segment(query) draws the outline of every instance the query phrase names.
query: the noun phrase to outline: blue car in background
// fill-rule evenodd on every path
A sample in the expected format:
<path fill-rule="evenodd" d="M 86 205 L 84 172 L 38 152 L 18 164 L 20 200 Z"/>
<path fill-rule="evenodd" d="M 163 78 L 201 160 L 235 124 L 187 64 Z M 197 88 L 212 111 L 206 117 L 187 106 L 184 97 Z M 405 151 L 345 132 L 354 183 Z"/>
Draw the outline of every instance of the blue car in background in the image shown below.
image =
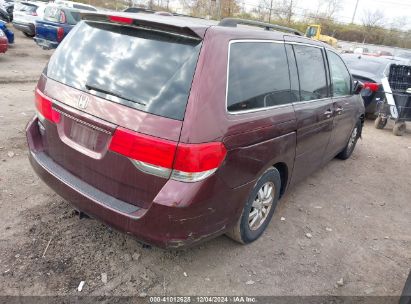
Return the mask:
<path fill-rule="evenodd" d="M 0 20 L 0 30 L 2 30 L 6 36 L 9 44 L 13 44 L 14 42 L 14 33 L 9 29 L 4 21 Z"/>
<path fill-rule="evenodd" d="M 44 16 L 43 20 L 36 20 L 36 35 L 34 39 L 38 45 L 44 49 L 55 49 L 77 23 L 81 20 L 80 11 L 79 9 L 70 7 L 49 5 L 45 10 Z"/>

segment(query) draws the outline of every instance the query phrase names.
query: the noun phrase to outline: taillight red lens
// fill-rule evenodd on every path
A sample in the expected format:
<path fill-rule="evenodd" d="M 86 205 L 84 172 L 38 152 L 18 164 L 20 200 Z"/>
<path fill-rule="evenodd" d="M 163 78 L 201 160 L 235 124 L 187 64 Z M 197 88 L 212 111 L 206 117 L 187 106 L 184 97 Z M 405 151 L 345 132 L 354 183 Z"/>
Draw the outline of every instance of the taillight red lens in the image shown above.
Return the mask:
<path fill-rule="evenodd" d="M 217 142 L 198 144 L 184 144 L 166 140 L 138 133 L 119 127 L 116 130 L 112 138 L 109 149 L 132 159 L 136 167 L 147 173 L 173 179 L 186 182 L 195 182 L 203 179 L 213 174 L 221 165 L 225 158 L 227 152 L 225 147 L 221 142 Z"/>
<path fill-rule="evenodd" d="M 36 89 L 35 94 L 35 104 L 37 109 L 42 116 L 48 120 L 54 123 L 58 123 L 60 120 L 60 114 L 52 108 L 52 102 L 50 98 L 49 98 L 45 95 L 38 89 Z"/>
<path fill-rule="evenodd" d="M 224 146 L 221 142 L 210 142 L 212 143 L 196 144 L 179 144 L 177 150 L 176 157 L 174 165 L 174 169 L 185 172 L 192 173 L 202 172 L 215 169 L 219 167 L 223 161 L 226 155 L 226 150 Z"/>
<path fill-rule="evenodd" d="M 109 20 L 113 22 L 125 23 L 126 24 L 131 24 L 133 23 L 133 19 L 131 18 L 124 17 L 118 16 L 109 16 Z"/>
<path fill-rule="evenodd" d="M 364 89 L 367 89 L 367 87 L 370 91 L 375 92 L 379 90 L 380 84 L 376 83 L 373 83 L 367 82 L 365 83 L 364 84 Z"/>
<path fill-rule="evenodd" d="M 177 143 L 141 134 L 122 128 L 117 128 L 113 136 L 109 149 L 113 151 L 133 159 L 154 165 L 170 169 L 172 168 L 175 153 L 177 145 Z"/>
<path fill-rule="evenodd" d="M 62 27 L 58 27 L 57 30 L 57 38 L 58 42 L 61 42 L 63 40 L 64 36 L 64 28 Z"/>

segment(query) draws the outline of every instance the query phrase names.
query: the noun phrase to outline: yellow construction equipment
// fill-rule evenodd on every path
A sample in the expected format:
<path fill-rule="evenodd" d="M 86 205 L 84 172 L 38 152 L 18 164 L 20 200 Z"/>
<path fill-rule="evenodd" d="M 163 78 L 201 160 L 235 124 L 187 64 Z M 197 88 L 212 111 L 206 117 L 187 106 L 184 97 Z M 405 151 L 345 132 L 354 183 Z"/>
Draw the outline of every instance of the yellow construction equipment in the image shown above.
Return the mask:
<path fill-rule="evenodd" d="M 306 37 L 316 40 L 324 42 L 334 47 L 337 47 L 337 39 L 333 37 L 325 35 L 321 35 L 321 25 L 315 24 L 310 24 L 312 25 L 308 25 L 306 32 Z"/>

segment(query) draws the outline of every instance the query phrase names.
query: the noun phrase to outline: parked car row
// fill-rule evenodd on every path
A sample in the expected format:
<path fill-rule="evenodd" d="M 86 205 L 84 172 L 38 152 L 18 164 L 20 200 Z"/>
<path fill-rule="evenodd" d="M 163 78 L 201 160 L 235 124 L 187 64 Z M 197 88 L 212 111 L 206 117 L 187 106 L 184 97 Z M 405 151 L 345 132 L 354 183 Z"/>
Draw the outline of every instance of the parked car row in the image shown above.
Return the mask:
<path fill-rule="evenodd" d="M 5 34 L 1 29 L 0 32 L 0 53 L 5 53 L 8 49 L 8 40 Z"/>
<path fill-rule="evenodd" d="M 359 81 L 363 82 L 364 88 L 361 93 L 365 106 L 366 118 L 375 119 L 375 124 L 376 128 L 381 129 L 385 127 L 389 118 L 395 119 L 395 123 L 393 131 L 394 134 L 400 136 L 404 134 L 406 126 L 405 121 L 411 120 L 411 77 L 410 62 L 406 52 L 400 57 L 377 57 L 368 55 L 348 54 L 342 54 L 342 58 L 344 59 L 354 78 Z"/>
<path fill-rule="evenodd" d="M 36 1 L 23 1 L 15 3 L 12 17 L 7 20 L 12 21 L 13 27 L 21 32 L 28 37 L 33 37 L 37 44 L 44 49 L 49 49 L 56 48 L 68 33 L 80 20 L 80 11 L 84 10 L 93 11 L 98 10 L 90 5 L 67 1 L 58 0 L 51 3 Z"/>

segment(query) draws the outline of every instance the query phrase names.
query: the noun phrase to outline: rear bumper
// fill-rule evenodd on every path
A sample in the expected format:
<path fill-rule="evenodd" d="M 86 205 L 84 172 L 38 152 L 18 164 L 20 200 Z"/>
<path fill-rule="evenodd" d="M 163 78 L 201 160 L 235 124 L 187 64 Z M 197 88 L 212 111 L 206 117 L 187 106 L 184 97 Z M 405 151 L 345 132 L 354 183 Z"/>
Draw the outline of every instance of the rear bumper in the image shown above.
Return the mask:
<path fill-rule="evenodd" d="M 41 38 L 35 37 L 34 39 L 38 46 L 39 46 L 45 49 L 54 49 L 58 47 L 59 43 L 52 41 Z"/>
<path fill-rule="evenodd" d="M 57 164 L 42 151 L 41 137 L 38 127 L 38 121 L 35 117 L 28 125 L 26 131 L 28 143 L 30 150 L 30 162 L 37 175 L 50 187 L 57 193 L 70 202 L 79 210 L 93 217 L 118 230 L 134 236 L 141 241 L 163 248 L 177 248 L 190 246 L 204 240 L 210 239 L 223 233 L 234 224 L 241 212 L 243 204 L 252 186 L 251 183 L 232 190 L 215 175 L 199 183 L 185 183 L 169 180 L 158 194 L 148 209 L 140 208 L 112 197 L 82 181 Z"/>
<path fill-rule="evenodd" d="M 15 22 L 12 22 L 14 28 L 23 32 L 31 36 L 34 36 L 35 34 L 35 25 L 31 23 L 25 23 L 19 22 L 13 21 Z"/>

